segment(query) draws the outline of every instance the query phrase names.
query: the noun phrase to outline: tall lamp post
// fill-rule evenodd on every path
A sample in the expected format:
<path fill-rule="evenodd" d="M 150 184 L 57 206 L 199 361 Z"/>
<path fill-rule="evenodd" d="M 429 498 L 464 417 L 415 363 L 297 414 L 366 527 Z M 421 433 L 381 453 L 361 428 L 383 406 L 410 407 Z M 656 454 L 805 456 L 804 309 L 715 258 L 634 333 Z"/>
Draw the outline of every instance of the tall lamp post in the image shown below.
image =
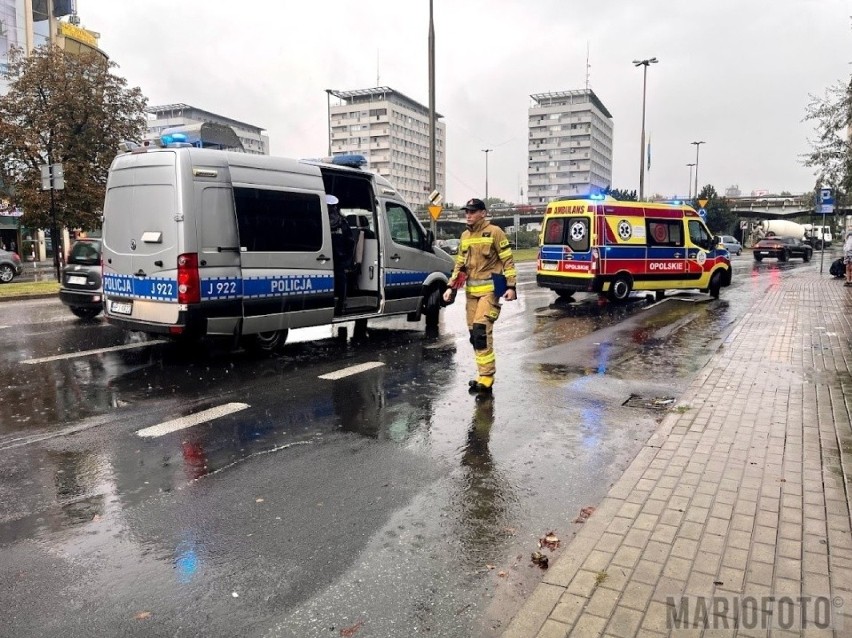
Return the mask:
<path fill-rule="evenodd" d="M 649 65 L 658 62 L 657 57 L 641 60 L 634 60 L 633 63 L 636 67 L 643 66 L 643 89 L 642 110 L 641 133 L 640 160 L 639 200 L 642 201 L 644 198 L 645 142 L 645 128 L 646 96 L 647 72 Z"/>
<path fill-rule="evenodd" d="M 690 201 L 692 198 L 692 187 L 693 171 L 693 167 L 697 165 L 694 163 L 685 164 L 689 167 L 688 197 Z"/>
<path fill-rule="evenodd" d="M 433 14 L 433 0 L 429 1 L 428 52 L 429 113 L 430 166 L 429 170 L 430 184 L 430 192 L 434 193 L 437 188 L 436 155 L 436 108 L 435 85 L 435 34 Z M 430 226 L 433 236 L 437 234 L 437 220 L 432 216 Z"/>
<path fill-rule="evenodd" d="M 695 174 L 695 189 L 694 196 L 696 199 L 699 195 L 698 186 L 698 171 L 699 155 L 699 151 L 700 145 L 707 142 L 701 141 L 694 141 L 690 143 L 696 146 L 696 151 Z"/>
<path fill-rule="evenodd" d="M 481 149 L 484 154 L 485 152 L 485 196 L 484 200 L 487 207 L 488 193 L 488 154 L 494 150 L 489 148 L 487 149 Z"/>

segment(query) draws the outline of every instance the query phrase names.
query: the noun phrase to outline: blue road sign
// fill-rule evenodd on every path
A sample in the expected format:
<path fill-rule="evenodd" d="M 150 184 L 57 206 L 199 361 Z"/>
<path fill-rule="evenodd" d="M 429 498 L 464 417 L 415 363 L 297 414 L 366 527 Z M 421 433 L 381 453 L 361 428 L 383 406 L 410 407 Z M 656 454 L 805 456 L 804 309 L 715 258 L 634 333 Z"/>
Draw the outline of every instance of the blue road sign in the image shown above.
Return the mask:
<path fill-rule="evenodd" d="M 706 209 L 702 208 L 701 207 L 698 211 L 698 213 L 702 219 L 706 219 L 707 213 Z"/>
<path fill-rule="evenodd" d="M 824 188 L 820 190 L 820 213 L 833 213 L 835 201 L 834 200 L 832 189 L 828 188 Z"/>

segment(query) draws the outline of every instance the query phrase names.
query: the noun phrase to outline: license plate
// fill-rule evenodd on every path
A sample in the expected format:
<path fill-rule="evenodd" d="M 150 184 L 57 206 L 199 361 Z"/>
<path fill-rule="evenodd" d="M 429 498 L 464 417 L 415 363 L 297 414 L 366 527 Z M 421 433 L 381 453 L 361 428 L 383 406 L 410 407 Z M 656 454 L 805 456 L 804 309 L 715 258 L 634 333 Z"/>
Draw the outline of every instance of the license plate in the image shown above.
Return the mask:
<path fill-rule="evenodd" d="M 124 302 L 110 301 L 110 312 L 114 314 L 118 314 L 129 315 L 132 313 L 132 302 Z"/>
<path fill-rule="evenodd" d="M 558 263 L 553 263 L 543 262 L 542 264 L 542 268 L 543 270 L 554 271 L 558 270 Z"/>
<path fill-rule="evenodd" d="M 85 285 L 87 282 L 87 277 L 81 276 L 69 275 L 67 281 L 69 284 L 80 285 Z"/>

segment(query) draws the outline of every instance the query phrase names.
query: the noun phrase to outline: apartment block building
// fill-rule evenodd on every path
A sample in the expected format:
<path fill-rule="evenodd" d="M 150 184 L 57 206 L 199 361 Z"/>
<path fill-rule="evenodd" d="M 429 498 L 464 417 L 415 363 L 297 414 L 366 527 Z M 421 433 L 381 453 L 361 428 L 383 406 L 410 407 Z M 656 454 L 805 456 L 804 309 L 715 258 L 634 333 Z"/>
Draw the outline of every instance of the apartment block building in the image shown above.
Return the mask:
<path fill-rule="evenodd" d="M 161 132 L 167 128 L 205 123 L 209 122 L 229 126 L 235 131 L 246 153 L 266 155 L 270 154 L 269 143 L 269 138 L 264 128 L 237 120 L 192 106 L 180 103 L 157 106 L 152 106 L 145 108 L 149 116 L 147 127 L 147 138 L 157 138 Z"/>
<path fill-rule="evenodd" d="M 527 203 L 540 206 L 558 198 L 585 195 L 611 186 L 612 175 L 613 117 L 598 97 L 591 89 L 531 94 L 533 102 L 528 115 L 529 138 Z"/>
<path fill-rule="evenodd" d="M 332 155 L 361 154 L 369 161 L 369 168 L 389 180 L 406 201 L 415 207 L 425 205 L 431 189 L 430 178 L 430 147 L 429 108 L 388 87 L 378 87 L 349 91 L 329 90 L 329 149 Z M 436 113 L 436 190 L 446 194 L 445 124 L 440 120 L 441 115 Z M 337 103 L 332 103 L 332 97 L 337 98 Z"/>

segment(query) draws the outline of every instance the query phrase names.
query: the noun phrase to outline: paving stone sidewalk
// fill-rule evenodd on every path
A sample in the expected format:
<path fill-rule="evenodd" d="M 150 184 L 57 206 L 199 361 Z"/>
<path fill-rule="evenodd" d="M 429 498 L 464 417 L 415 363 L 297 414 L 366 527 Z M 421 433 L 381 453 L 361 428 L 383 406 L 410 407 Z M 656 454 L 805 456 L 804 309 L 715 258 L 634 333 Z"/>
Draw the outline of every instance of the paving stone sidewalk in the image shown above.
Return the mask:
<path fill-rule="evenodd" d="M 570 543 L 504 633 L 504 638 L 703 636 L 852 636 L 852 541 L 849 494 L 852 459 L 852 290 L 828 275 L 806 274 L 775 279 L 768 290 L 755 290 L 755 302 L 666 418 L 576 537 Z M 802 612 L 810 619 L 807 631 L 800 630 Z M 825 628 L 829 605 L 833 629 Z M 709 613 L 700 613 L 703 600 Z"/>

